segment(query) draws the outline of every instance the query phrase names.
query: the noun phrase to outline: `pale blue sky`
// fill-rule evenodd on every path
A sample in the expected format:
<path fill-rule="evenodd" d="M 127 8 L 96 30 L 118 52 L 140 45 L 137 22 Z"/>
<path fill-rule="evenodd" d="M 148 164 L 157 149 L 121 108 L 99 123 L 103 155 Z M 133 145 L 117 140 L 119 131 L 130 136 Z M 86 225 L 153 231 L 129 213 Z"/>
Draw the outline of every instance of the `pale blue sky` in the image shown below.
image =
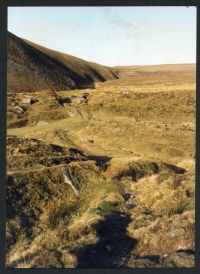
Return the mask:
<path fill-rule="evenodd" d="M 196 7 L 8 7 L 8 30 L 20 37 L 22 37 L 49 48 L 79 57 L 83 59 L 110 66 L 121 65 L 139 65 L 177 63 L 196 63 Z"/>

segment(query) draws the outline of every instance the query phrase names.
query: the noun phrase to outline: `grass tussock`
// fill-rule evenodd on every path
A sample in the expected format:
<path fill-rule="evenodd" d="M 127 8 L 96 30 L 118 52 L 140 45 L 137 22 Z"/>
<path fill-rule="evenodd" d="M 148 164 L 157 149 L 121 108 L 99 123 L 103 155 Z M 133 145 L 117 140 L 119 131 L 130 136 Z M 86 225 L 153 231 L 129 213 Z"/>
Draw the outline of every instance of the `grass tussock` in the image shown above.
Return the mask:
<path fill-rule="evenodd" d="M 78 196 L 68 196 L 68 194 L 62 191 L 63 195 L 60 197 L 54 198 L 46 203 L 42 212 L 35 221 L 32 231 L 32 240 L 30 254 L 33 254 L 37 250 L 41 250 L 39 253 L 43 252 L 42 250 L 49 250 L 46 254 L 46 258 L 42 259 L 37 256 L 32 260 L 32 264 L 43 265 L 49 265 L 52 256 L 54 256 L 51 250 L 56 250 L 61 244 L 66 246 L 66 248 L 71 249 L 76 248 L 77 245 L 88 244 L 97 241 L 94 226 L 97 223 L 108 213 L 115 209 L 113 204 L 124 201 L 119 188 L 114 181 L 109 179 L 107 180 L 99 175 L 99 170 L 94 161 L 89 161 L 87 162 L 74 162 L 69 164 L 66 169 L 71 178 L 77 183 L 78 189 Z M 28 265 L 31 260 L 25 263 L 25 258 L 29 258 L 24 254 L 19 254 L 13 253 L 17 258 L 21 260 L 19 265 Z M 14 263 L 12 258 L 9 257 L 8 261 L 11 266 Z M 11 224 L 9 224 L 8 233 L 11 228 Z M 50 187 L 50 193 L 54 189 Z M 20 224 L 18 221 L 16 227 Z M 43 201 L 38 200 L 41 204 Z M 66 265 L 70 265 L 68 261 Z M 19 226 L 19 231 L 22 229 Z M 9 233 L 7 238 L 10 238 Z M 47 262 L 47 258 L 50 260 Z M 14 253 L 15 248 L 13 248 Z"/>
<path fill-rule="evenodd" d="M 63 200 L 57 200 L 59 201 L 54 201 L 49 203 L 45 212 L 41 215 L 40 220 L 42 221 L 42 225 L 45 226 L 50 229 L 53 230 L 63 221 L 67 224 L 72 213 L 75 211 L 76 207 L 76 202 L 70 204 Z"/>

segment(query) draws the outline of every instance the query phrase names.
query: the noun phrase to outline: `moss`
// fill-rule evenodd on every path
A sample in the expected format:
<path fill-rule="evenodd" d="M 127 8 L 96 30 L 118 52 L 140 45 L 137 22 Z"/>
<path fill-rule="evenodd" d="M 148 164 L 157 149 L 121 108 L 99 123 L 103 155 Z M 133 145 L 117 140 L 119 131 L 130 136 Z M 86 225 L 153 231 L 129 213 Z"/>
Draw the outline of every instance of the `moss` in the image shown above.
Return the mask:
<path fill-rule="evenodd" d="M 193 199 L 189 199 L 186 205 L 185 210 L 194 210 L 195 208 L 195 200 Z"/>
<path fill-rule="evenodd" d="M 161 267 L 167 268 L 171 268 L 178 267 L 178 266 L 175 261 L 174 263 L 174 260 L 170 259 L 165 259 L 162 264 Z"/>
<path fill-rule="evenodd" d="M 171 174 L 167 172 L 160 172 L 162 173 L 158 174 L 157 178 L 157 182 L 160 183 L 161 183 L 165 181 L 170 178 Z"/>
<path fill-rule="evenodd" d="M 94 214 L 103 214 L 108 213 L 115 210 L 115 208 L 110 202 L 104 201 L 102 202 L 101 202 L 97 208 L 91 208 L 89 211 L 89 213 Z"/>

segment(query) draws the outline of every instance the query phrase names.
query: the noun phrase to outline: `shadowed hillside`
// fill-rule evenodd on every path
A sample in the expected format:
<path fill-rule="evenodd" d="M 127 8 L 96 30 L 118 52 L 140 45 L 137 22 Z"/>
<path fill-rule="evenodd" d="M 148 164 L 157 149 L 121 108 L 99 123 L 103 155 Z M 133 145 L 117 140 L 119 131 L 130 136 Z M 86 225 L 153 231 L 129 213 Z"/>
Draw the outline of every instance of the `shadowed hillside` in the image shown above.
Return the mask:
<path fill-rule="evenodd" d="M 117 78 L 115 70 L 95 63 L 85 61 L 75 57 L 48 49 L 18 37 L 8 32 L 8 92 L 24 92 L 35 91 L 43 89 L 60 90 L 66 90 L 78 88 L 93 87 L 95 82 L 103 82 L 107 80 Z"/>

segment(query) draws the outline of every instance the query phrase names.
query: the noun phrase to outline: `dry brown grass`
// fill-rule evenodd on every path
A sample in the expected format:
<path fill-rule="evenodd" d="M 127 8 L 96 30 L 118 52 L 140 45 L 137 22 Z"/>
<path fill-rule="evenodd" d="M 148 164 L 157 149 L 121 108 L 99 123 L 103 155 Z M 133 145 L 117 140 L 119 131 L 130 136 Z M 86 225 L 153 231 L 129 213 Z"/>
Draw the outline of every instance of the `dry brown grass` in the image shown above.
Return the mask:
<path fill-rule="evenodd" d="M 69 104 L 63 107 L 57 103 L 55 99 L 49 91 L 35 92 L 39 102 L 29 106 L 24 114 L 19 117 L 9 115 L 9 124 L 24 118 L 28 121 L 25 127 L 8 129 L 8 135 L 32 137 L 63 146 L 82 149 L 85 153 L 94 157 L 108 157 L 107 163 L 101 168 L 96 165 L 94 161 L 78 161 L 65 165 L 73 179 L 78 183 L 79 189 L 78 198 L 65 185 L 65 191 L 60 190 L 63 182 L 57 169 L 50 171 L 38 171 L 33 175 L 32 182 L 28 180 L 28 175 L 16 175 L 15 186 L 20 188 L 24 198 L 31 197 L 32 211 L 38 205 L 42 204 L 42 199 L 49 197 L 41 188 L 38 182 L 38 177 L 47 184 L 48 189 L 53 193 L 52 199 L 47 202 L 34 225 L 31 240 L 27 237 L 18 219 L 14 218 L 8 222 L 8 239 L 14 230 L 19 234 L 17 239 L 13 233 L 15 240 L 7 255 L 7 264 L 16 267 L 61 267 L 61 261 L 65 267 L 77 267 L 78 262 L 76 256 L 72 255 L 74 249 L 80 249 L 85 246 L 98 244 L 99 240 L 97 236 L 95 227 L 99 222 L 104 220 L 107 213 L 114 211 L 125 214 L 130 214 L 132 220 L 127 228 L 127 232 L 130 237 L 139 240 L 133 251 L 141 256 L 150 255 L 161 255 L 181 249 L 189 249 L 194 250 L 194 228 L 195 160 L 195 67 L 191 65 L 121 68 L 121 79 L 96 84 L 96 88 L 92 90 L 74 90 L 70 95 L 79 96 L 86 92 L 90 94 L 86 102 L 79 104 Z M 164 167 L 163 162 L 179 166 L 187 170 L 183 175 Z M 170 230 L 184 228 L 185 233 L 178 238 L 170 238 L 169 234 Z M 150 263 L 144 260 L 135 262 L 135 266 L 146 266 Z M 17 157 L 13 157 L 16 169 L 21 167 L 24 159 L 17 163 Z M 42 120 L 50 123 L 43 127 L 33 124 Z M 128 193 L 133 196 L 132 200 L 125 202 L 123 195 Z M 68 97 L 70 91 L 62 90 L 59 96 Z M 16 94 L 16 100 L 20 103 L 23 94 Z M 52 176 L 54 182 L 59 184 L 52 185 L 47 176 Z M 24 189 L 22 179 L 28 181 Z M 23 212 L 30 214 L 30 207 Z M 69 116 L 68 112 L 75 113 L 73 117 Z M 127 203 L 136 205 L 129 208 Z"/>

